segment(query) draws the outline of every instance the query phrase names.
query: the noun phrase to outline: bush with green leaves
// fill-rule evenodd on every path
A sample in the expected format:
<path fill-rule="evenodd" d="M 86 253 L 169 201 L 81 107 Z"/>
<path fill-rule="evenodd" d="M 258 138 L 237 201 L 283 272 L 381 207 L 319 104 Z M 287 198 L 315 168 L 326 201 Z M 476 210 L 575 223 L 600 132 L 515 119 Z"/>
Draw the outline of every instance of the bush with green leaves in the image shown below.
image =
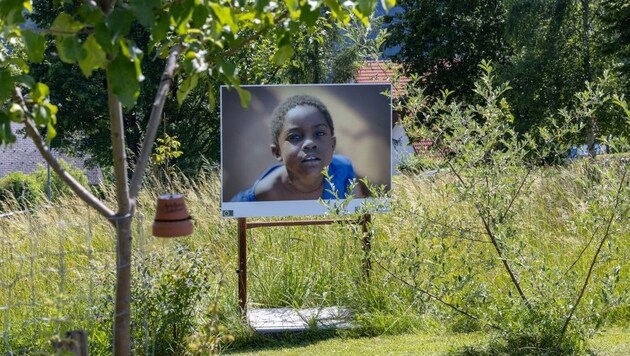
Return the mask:
<path fill-rule="evenodd" d="M 29 175 L 33 176 L 40 183 L 45 194 L 48 195 L 49 189 L 48 184 L 50 184 L 50 200 L 55 201 L 62 197 L 63 197 L 73 194 L 72 190 L 63 182 L 55 172 L 49 171 L 44 165 L 39 165 L 38 169 L 37 169 Z M 73 166 L 64 160 L 60 160 L 60 163 L 64 170 L 66 171 L 84 186 L 88 187 L 88 180 L 87 176 L 82 169 Z"/>
<path fill-rule="evenodd" d="M 443 91 L 440 97 L 428 98 L 419 90 L 408 100 L 405 123 L 412 136 L 431 139 L 446 156 L 438 165 L 442 173 L 430 179 L 430 184 L 451 199 L 444 211 L 438 212 L 422 203 L 423 197 L 418 197 L 419 211 L 427 214 L 415 239 L 419 250 L 415 251 L 412 243 L 400 265 L 383 267 L 391 276 L 403 282 L 415 292 L 409 302 L 426 308 L 426 301 L 436 301 L 455 312 L 450 325 L 462 324 L 456 320 L 468 320 L 466 330 L 488 327 L 499 332 L 501 341 L 494 345 L 495 350 L 518 350 L 524 354 L 583 353 L 585 340 L 603 321 L 602 315 L 620 305 L 615 277 L 595 280 L 593 274 L 615 269 L 620 258 L 618 245 L 629 234 L 625 220 L 630 192 L 625 164 L 601 165 L 589 160 L 576 163 L 585 166 L 577 170 L 584 175 L 552 176 L 544 163 L 551 157 L 561 157 L 566 151 L 565 143 L 582 128 L 583 118 L 594 113 L 588 108 L 604 106 L 608 100 L 589 90 L 576 94 L 576 100 L 583 104 L 587 100 L 591 105 L 577 105 L 573 111 L 559 110 L 535 136 L 517 134 L 509 103 L 503 97 L 510 88 L 508 84 L 495 85 L 492 64 L 481 62 L 482 76 L 475 84 L 476 99 L 469 104 L 451 100 L 449 91 Z M 552 227 L 564 226 L 579 244 L 571 247 L 553 245 L 564 243 Z M 430 269 L 421 250 L 426 248 L 421 239 L 427 239 L 438 253 L 431 253 Z M 379 258 L 384 263 L 400 259 L 390 255 L 398 251 L 385 250 Z M 540 205 L 534 203 L 549 182 L 558 182 L 549 186 Z M 542 214 L 532 214 L 532 208 L 541 206 L 550 209 Z M 543 220 L 532 223 L 527 219 L 543 215 Z M 614 104 L 623 108 L 623 101 L 616 97 Z M 461 261 L 461 247 L 466 249 L 466 256 Z M 587 295 L 591 305 L 583 305 Z"/>
<path fill-rule="evenodd" d="M 0 202 L 7 206 L 2 210 L 10 210 L 16 207 L 10 208 L 11 202 L 17 203 L 17 209 L 27 209 L 35 207 L 42 201 L 48 197 L 52 201 L 56 201 L 60 198 L 73 194 L 71 190 L 54 172 L 49 172 L 42 164 L 36 170 L 29 174 L 21 172 L 13 172 L 0 179 Z M 60 165 L 78 181 L 85 186 L 89 185 L 86 174 L 81 169 L 77 168 L 60 159 Z"/>
<path fill-rule="evenodd" d="M 0 211 L 4 210 L 8 210 L 12 202 L 16 204 L 18 209 L 27 209 L 36 206 L 45 196 L 42 187 L 42 182 L 38 180 L 33 176 L 20 172 L 13 172 L 0 179 L 0 204 L 7 207 L 0 208 Z"/>

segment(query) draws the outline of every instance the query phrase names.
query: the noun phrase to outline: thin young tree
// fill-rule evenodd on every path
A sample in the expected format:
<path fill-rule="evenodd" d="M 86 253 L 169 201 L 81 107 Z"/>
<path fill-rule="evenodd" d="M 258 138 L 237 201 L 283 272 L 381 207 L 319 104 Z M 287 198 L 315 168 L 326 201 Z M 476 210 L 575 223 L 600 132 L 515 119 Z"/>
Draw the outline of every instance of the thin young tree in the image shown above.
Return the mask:
<path fill-rule="evenodd" d="M 331 16 L 339 26 L 348 25 L 352 14 L 366 25 L 375 5 L 374 1 L 350 1 L 328 0 L 319 1 L 293 0 L 280 3 L 262 0 L 226 1 L 219 0 L 203 1 L 131 0 L 124 2 L 113 0 L 88 0 L 78 3 L 60 2 L 64 9 L 47 28 L 33 28 L 26 23 L 25 14 L 32 10 L 32 1 L 8 0 L 0 3 L 0 144 L 8 144 L 16 140 L 10 129 L 11 121 L 23 124 L 27 133 L 50 166 L 76 194 L 115 226 L 117 235 L 117 272 L 113 350 L 116 355 L 131 354 L 131 257 L 132 237 L 131 226 L 137 199 L 153 146 L 167 96 L 174 91 L 180 105 L 200 81 L 211 79 L 222 82 L 238 91 L 243 105 L 247 105 L 249 98 L 248 92 L 240 88 L 239 65 L 226 60 L 258 38 L 274 35 L 278 49 L 272 59 L 277 63 L 283 63 L 293 55 L 292 38 L 295 31 L 312 28 L 320 16 Z M 57 106 L 50 101 L 48 86 L 29 75 L 29 63 L 40 63 L 49 55 L 58 55 L 63 62 L 78 66 L 87 78 L 96 71 L 104 70 L 106 79 L 108 116 L 111 133 L 112 156 L 116 188 L 116 207 L 112 208 L 79 183 L 62 167 L 49 150 L 49 145 L 55 134 Z M 129 172 L 123 107 L 132 108 L 139 95 L 142 79 L 141 62 L 148 54 L 165 57 L 165 66 L 155 93 L 150 116 L 133 172 Z M 136 22 L 151 32 L 151 49 L 143 52 L 129 36 L 130 27 Z M 55 51 L 46 51 L 47 39 L 54 39 Z M 394 6 L 394 0 L 382 0 L 384 7 L 388 9 Z M 210 104 L 214 105 L 213 90 L 208 90 Z"/>

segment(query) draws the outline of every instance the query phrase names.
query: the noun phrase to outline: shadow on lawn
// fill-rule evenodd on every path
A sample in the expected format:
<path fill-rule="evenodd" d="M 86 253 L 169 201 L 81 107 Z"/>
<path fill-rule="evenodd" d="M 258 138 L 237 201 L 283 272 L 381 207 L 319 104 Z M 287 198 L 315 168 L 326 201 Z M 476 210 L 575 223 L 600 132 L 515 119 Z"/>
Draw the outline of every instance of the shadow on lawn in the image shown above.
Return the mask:
<path fill-rule="evenodd" d="M 225 354 L 259 351 L 269 351 L 283 349 L 298 348 L 310 346 L 322 341 L 342 336 L 339 330 L 304 330 L 306 331 L 274 333 L 258 334 L 253 334 L 246 338 L 238 340 L 221 352 Z"/>

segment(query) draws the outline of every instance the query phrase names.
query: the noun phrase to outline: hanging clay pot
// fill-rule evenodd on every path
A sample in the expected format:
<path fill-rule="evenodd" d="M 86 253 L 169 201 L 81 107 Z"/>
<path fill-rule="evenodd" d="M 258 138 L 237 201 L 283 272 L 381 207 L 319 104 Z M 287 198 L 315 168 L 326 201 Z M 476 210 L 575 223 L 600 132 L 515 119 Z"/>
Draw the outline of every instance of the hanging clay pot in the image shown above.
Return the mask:
<path fill-rule="evenodd" d="M 153 235 L 157 237 L 174 237 L 190 235 L 193 231 L 193 226 L 191 218 L 187 210 L 183 196 L 180 194 L 166 194 L 160 196 L 158 199 L 155 218 L 152 228 Z"/>

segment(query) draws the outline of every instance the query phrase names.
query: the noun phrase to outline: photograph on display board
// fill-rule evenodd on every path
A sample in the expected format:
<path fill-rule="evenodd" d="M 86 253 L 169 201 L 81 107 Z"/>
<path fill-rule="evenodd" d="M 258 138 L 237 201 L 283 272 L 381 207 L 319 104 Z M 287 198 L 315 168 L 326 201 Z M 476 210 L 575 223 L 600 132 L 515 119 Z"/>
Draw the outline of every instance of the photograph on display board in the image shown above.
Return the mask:
<path fill-rule="evenodd" d="M 227 87 L 221 87 L 221 147 L 222 189 L 221 208 L 223 216 L 232 217 L 309 215 L 325 214 L 328 208 L 321 201 L 352 198 L 347 208 L 351 211 L 356 210 L 367 199 L 371 199 L 370 191 L 363 183 L 364 177 L 372 185 L 384 187 L 387 192 L 391 187 L 391 102 L 388 95 L 391 86 L 385 84 L 337 84 L 333 85 L 294 85 L 242 86 L 252 95 L 248 107 L 243 107 L 238 92 Z"/>

